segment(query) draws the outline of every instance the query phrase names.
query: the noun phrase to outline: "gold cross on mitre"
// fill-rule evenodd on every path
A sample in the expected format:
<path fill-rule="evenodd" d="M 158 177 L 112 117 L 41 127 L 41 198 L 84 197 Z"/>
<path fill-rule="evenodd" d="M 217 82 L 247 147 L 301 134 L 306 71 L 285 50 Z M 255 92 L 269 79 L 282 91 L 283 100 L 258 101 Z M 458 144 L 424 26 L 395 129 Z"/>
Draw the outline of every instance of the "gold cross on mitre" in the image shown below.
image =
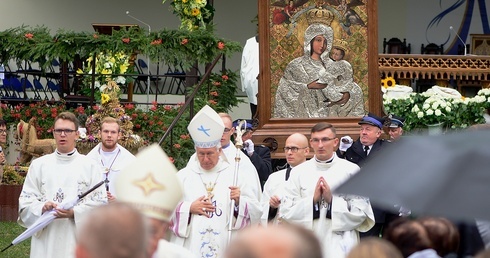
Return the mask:
<path fill-rule="evenodd" d="M 153 191 L 160 190 L 164 190 L 165 188 L 165 186 L 161 184 L 158 183 L 154 178 L 152 174 L 148 174 L 144 179 L 137 181 L 135 181 L 132 183 L 139 187 L 144 191 L 145 196 L 147 196 Z"/>

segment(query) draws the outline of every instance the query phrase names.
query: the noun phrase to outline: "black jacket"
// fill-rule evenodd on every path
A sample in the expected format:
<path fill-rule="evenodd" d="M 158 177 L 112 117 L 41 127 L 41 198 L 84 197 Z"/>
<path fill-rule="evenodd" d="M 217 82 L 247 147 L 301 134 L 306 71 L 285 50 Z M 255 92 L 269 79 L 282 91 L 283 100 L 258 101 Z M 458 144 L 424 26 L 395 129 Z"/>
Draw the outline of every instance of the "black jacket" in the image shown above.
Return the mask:
<path fill-rule="evenodd" d="M 259 178 L 261 185 L 262 189 L 269 176 L 272 172 L 271 157 L 269 148 L 261 145 L 257 145 L 259 146 L 254 146 L 254 153 L 250 156 L 249 157 L 246 151 L 247 150 L 242 149 L 242 150 L 250 159 L 252 163 L 255 167 L 258 173 Z"/>

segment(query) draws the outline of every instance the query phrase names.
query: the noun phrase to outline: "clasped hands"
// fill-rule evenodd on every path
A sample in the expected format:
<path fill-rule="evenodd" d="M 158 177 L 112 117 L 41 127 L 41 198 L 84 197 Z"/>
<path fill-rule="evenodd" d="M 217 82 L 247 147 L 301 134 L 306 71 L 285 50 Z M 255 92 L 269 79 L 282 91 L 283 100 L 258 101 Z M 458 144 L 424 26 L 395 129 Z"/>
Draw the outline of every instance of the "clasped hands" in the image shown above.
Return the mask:
<path fill-rule="evenodd" d="M 320 177 L 317 182 L 314 193 L 313 200 L 314 203 L 318 203 L 323 200 L 329 204 L 331 204 L 332 200 L 332 193 L 330 188 L 326 181 L 323 177 Z"/>
<path fill-rule="evenodd" d="M 54 209 L 56 210 L 56 213 L 53 215 L 57 218 L 74 218 L 74 213 L 73 209 L 65 210 L 66 209 L 57 208 L 58 204 L 50 201 L 49 201 L 45 203 L 42 209 L 42 214 L 43 214 L 48 211 L 50 211 Z"/>

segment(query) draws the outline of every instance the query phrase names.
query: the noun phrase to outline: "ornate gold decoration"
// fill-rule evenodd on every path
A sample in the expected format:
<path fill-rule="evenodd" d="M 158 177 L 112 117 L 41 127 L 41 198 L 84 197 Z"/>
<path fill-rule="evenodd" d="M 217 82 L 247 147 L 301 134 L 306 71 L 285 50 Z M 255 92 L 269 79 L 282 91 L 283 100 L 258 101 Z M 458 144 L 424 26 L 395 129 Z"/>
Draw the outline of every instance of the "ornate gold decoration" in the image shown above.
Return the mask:
<path fill-rule="evenodd" d="M 140 187 L 144 192 L 145 196 L 148 196 L 152 191 L 163 190 L 165 189 L 165 186 L 161 184 L 160 184 L 154 179 L 153 175 L 149 174 L 148 174 L 146 178 L 142 180 L 132 182 L 137 186 Z"/>
<path fill-rule="evenodd" d="M 335 17 L 333 13 L 329 10 L 325 9 L 320 6 L 321 7 L 314 8 L 310 10 L 306 13 L 306 19 L 309 25 L 317 23 L 326 24 L 324 25 L 330 26 Z"/>
<path fill-rule="evenodd" d="M 345 41 L 344 40 L 335 38 L 333 43 L 333 47 L 336 48 L 342 49 L 346 54 L 348 51 L 348 43 Z"/>

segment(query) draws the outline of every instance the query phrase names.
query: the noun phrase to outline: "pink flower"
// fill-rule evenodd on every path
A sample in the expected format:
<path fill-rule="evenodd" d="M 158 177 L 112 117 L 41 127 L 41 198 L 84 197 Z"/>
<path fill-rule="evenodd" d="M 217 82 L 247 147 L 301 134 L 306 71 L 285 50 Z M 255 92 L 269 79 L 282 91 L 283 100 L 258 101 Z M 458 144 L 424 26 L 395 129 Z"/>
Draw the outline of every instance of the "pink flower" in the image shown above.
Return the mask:
<path fill-rule="evenodd" d="M 26 33 L 25 36 L 25 38 L 30 39 L 31 39 L 35 36 L 31 33 Z"/>
<path fill-rule="evenodd" d="M 225 81 L 229 79 L 229 78 L 225 73 L 223 76 L 222 74 L 222 79 Z"/>
<path fill-rule="evenodd" d="M 185 38 L 181 41 L 181 45 L 183 45 L 187 44 L 189 40 L 186 38 Z"/>
<path fill-rule="evenodd" d="M 158 45 L 162 44 L 162 39 L 156 39 L 154 40 L 149 44 L 154 45 Z"/>
<path fill-rule="evenodd" d="M 211 94 L 210 95 L 217 97 L 219 95 L 217 91 L 213 91 L 209 93 Z"/>
<path fill-rule="evenodd" d="M 130 41 L 130 38 L 123 38 L 122 41 L 127 44 L 130 43 L 131 39 Z"/>

